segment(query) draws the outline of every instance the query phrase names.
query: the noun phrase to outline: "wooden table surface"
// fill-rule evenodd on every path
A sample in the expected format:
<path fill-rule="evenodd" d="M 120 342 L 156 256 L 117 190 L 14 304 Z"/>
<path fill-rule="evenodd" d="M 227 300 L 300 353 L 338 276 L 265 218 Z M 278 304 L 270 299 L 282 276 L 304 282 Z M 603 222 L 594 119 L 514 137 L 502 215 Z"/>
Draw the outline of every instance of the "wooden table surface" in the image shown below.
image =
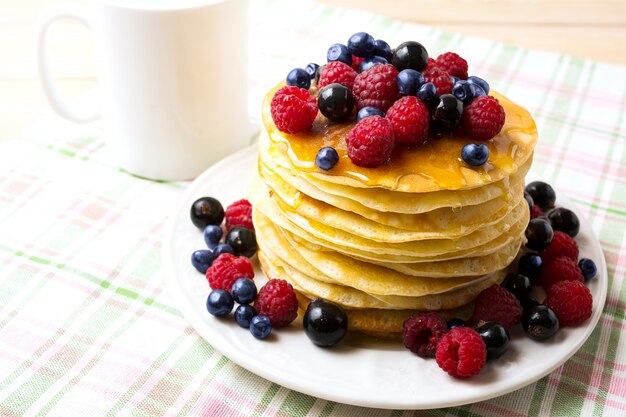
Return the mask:
<path fill-rule="evenodd" d="M 441 27 L 447 30 L 498 40 L 519 46 L 548 50 L 611 63 L 626 65 L 626 0 L 397 0 L 391 1 L 369 0 L 317 0 L 325 3 L 371 11 L 395 18 Z M 38 16 L 45 10 L 61 2 L 61 0 L 21 0 L 4 2 L 0 16 L 0 141 L 16 137 L 23 128 L 51 112 L 39 85 L 34 62 L 34 37 Z M 87 29 L 76 23 L 67 21 L 55 25 L 50 34 L 49 48 L 52 65 L 60 87 L 67 98 L 78 97 L 96 85 L 95 71 Z"/>

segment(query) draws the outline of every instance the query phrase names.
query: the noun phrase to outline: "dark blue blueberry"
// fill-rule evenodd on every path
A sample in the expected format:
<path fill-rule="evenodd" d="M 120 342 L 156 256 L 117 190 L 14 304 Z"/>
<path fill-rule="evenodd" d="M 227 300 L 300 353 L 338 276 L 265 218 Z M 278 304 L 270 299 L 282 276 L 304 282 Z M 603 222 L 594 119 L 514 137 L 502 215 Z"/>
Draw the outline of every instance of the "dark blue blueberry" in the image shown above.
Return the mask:
<path fill-rule="evenodd" d="M 434 102 L 437 97 L 437 93 L 435 85 L 429 82 L 423 84 L 419 89 L 417 93 L 417 97 L 426 104 L 430 104 Z"/>
<path fill-rule="evenodd" d="M 203 237 L 205 242 L 210 249 L 214 249 L 217 244 L 219 244 L 223 234 L 222 228 L 218 225 L 208 225 L 203 232 Z"/>
<path fill-rule="evenodd" d="M 333 168 L 337 163 L 339 161 L 339 157 L 337 152 L 334 148 L 330 147 L 322 147 L 318 152 L 316 156 L 315 162 L 318 167 L 323 170 L 329 170 Z"/>
<path fill-rule="evenodd" d="M 268 337 L 272 331 L 272 327 L 271 322 L 268 316 L 260 314 L 253 317 L 250 324 L 249 329 L 251 333 L 255 338 L 260 339 L 264 339 Z"/>
<path fill-rule="evenodd" d="M 475 84 L 469 83 L 472 98 L 476 98 L 478 97 L 487 95 L 487 94 L 484 89 L 477 84 Z"/>
<path fill-rule="evenodd" d="M 406 96 L 416 96 L 420 88 L 424 83 L 424 77 L 422 73 L 417 71 L 413 69 L 405 69 L 400 71 L 397 77 L 397 86 L 400 94 Z"/>
<path fill-rule="evenodd" d="M 391 62 L 398 71 L 409 68 L 421 71 L 425 69 L 428 63 L 428 54 L 424 46 L 417 42 L 413 41 L 409 41 L 401 44 L 395 49 Z"/>
<path fill-rule="evenodd" d="M 305 70 L 309 75 L 312 80 L 314 78 L 319 67 L 319 65 L 315 63 L 309 63 L 305 68 Z"/>
<path fill-rule="evenodd" d="M 376 65 L 383 64 L 388 64 L 388 61 L 384 58 L 377 56 L 372 56 L 374 57 L 367 58 L 361 63 L 359 67 L 359 71 L 360 73 L 368 70 Z"/>
<path fill-rule="evenodd" d="M 350 66 L 352 65 L 352 56 L 346 46 L 342 44 L 336 43 L 331 46 L 328 50 L 327 55 L 327 62 L 339 61 L 344 63 Z"/>
<path fill-rule="evenodd" d="M 484 144 L 477 144 L 471 143 L 466 145 L 462 148 L 461 157 L 466 163 L 471 166 L 480 166 L 486 163 L 488 159 L 489 155 L 489 151 L 488 147 Z"/>
<path fill-rule="evenodd" d="M 459 318 L 453 318 L 447 322 L 448 328 L 451 329 L 455 327 L 465 327 L 466 325 L 465 321 Z"/>
<path fill-rule="evenodd" d="M 229 292 L 222 289 L 214 289 L 209 295 L 206 302 L 206 306 L 209 313 L 215 316 L 224 316 L 230 313 L 234 306 L 234 302 L 233 298 Z"/>
<path fill-rule="evenodd" d="M 535 181 L 525 186 L 525 191 L 529 193 L 533 199 L 535 205 L 538 205 L 544 212 L 549 210 L 553 208 L 555 204 L 556 200 L 556 194 L 553 188 L 547 183 L 540 181 Z"/>
<path fill-rule="evenodd" d="M 431 125 L 436 131 L 443 132 L 450 132 L 459 126 L 463 115 L 464 108 L 463 103 L 452 94 L 443 94 L 438 97 L 439 100 L 432 103 L 435 107 L 431 114 Z"/>
<path fill-rule="evenodd" d="M 360 109 L 357 114 L 357 122 L 367 117 L 377 115 L 382 117 L 386 116 L 385 112 L 375 107 L 371 106 L 367 106 Z"/>
<path fill-rule="evenodd" d="M 453 84 L 455 84 L 461 79 L 455 76 L 450 76 L 451 79 Z"/>
<path fill-rule="evenodd" d="M 250 328 L 251 321 L 257 314 L 256 310 L 251 306 L 246 304 L 244 305 L 239 305 L 235 311 L 234 316 L 236 322 L 240 327 L 245 328 Z"/>
<path fill-rule="evenodd" d="M 551 224 L 554 231 L 561 231 L 574 238 L 578 234 L 580 227 L 580 222 L 576 214 L 567 208 L 559 207 L 551 210 L 545 215 Z"/>
<path fill-rule="evenodd" d="M 191 258 L 191 262 L 195 269 L 197 269 L 201 273 L 205 274 L 207 270 L 211 265 L 215 257 L 212 251 L 204 249 L 205 250 L 197 250 L 192 253 Z"/>
<path fill-rule="evenodd" d="M 479 77 L 475 76 L 470 76 L 466 79 L 470 84 L 474 84 L 480 87 L 485 93 L 486 94 L 488 94 L 490 90 L 489 84 L 483 79 Z"/>
<path fill-rule="evenodd" d="M 523 275 L 529 278 L 532 284 L 533 283 L 537 282 L 539 279 L 542 267 L 542 260 L 540 256 L 534 253 L 526 253 L 520 257 L 518 264 L 518 273 Z"/>
<path fill-rule="evenodd" d="M 213 250 L 213 254 L 215 258 L 219 257 L 222 253 L 229 253 L 234 255 L 236 253 L 233 249 L 229 244 L 225 243 L 218 243 Z"/>
<path fill-rule="evenodd" d="M 295 68 L 290 71 L 287 76 L 286 80 L 286 84 L 290 86 L 296 86 L 300 88 L 309 89 L 311 82 L 311 78 L 308 72 L 301 68 Z"/>
<path fill-rule="evenodd" d="M 233 284 L 231 289 L 231 293 L 235 301 L 241 304 L 248 304 L 255 300 L 257 293 L 257 288 L 253 280 L 246 278 L 238 278 Z"/>
<path fill-rule="evenodd" d="M 224 216 L 224 210 L 222 205 L 217 199 L 210 197 L 201 197 L 192 204 L 190 211 L 191 222 L 198 228 L 203 229 L 209 224 L 218 225 L 222 223 Z"/>
<path fill-rule="evenodd" d="M 531 290 L 532 284 L 529 278 L 522 274 L 509 274 L 501 285 L 514 295 L 520 300 L 528 296 Z"/>
<path fill-rule="evenodd" d="M 553 230 L 549 222 L 543 218 L 536 218 L 530 220 L 528 225 L 525 231 L 525 235 L 527 240 L 526 247 L 527 247 L 533 250 L 542 250 L 548 247 L 552 241 L 553 237 Z"/>
<path fill-rule="evenodd" d="M 597 267 L 594 261 L 590 259 L 586 258 L 581 258 L 578 265 L 583 275 L 586 282 L 594 278 L 597 274 Z"/>
<path fill-rule="evenodd" d="M 254 230 L 244 226 L 235 226 L 227 234 L 225 240 L 226 244 L 230 246 L 233 250 L 235 255 L 240 256 L 251 257 L 256 253 L 258 246 Z"/>
<path fill-rule="evenodd" d="M 323 87 L 318 93 L 317 103 L 320 111 L 323 115 L 332 121 L 340 121 L 345 119 L 352 114 L 354 106 L 354 98 L 352 93 L 348 87 L 338 83 L 333 83 Z"/>
<path fill-rule="evenodd" d="M 349 38 L 347 46 L 350 53 L 355 56 L 360 57 L 369 57 L 374 55 L 375 47 L 375 42 L 374 38 L 370 35 L 364 32 L 359 32 L 354 34 Z"/>
<path fill-rule="evenodd" d="M 374 55 L 380 56 L 384 58 L 389 62 L 392 58 L 392 53 L 391 48 L 389 44 L 383 40 L 380 40 L 380 39 L 375 41 L 375 46 Z"/>
<path fill-rule="evenodd" d="M 470 102 L 473 98 L 471 91 L 470 85 L 467 81 L 463 80 L 458 80 L 453 86 L 452 90 L 452 94 L 460 100 L 464 102 Z"/>

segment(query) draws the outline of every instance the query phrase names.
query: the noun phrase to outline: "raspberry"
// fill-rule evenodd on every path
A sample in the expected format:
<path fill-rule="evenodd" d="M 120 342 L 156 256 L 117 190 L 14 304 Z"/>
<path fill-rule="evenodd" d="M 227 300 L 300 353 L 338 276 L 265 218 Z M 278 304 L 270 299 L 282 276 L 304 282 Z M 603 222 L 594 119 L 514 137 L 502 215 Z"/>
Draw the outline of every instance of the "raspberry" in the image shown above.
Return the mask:
<path fill-rule="evenodd" d="M 342 84 L 352 90 L 355 78 L 357 75 L 356 71 L 346 64 L 339 61 L 334 61 L 327 64 L 321 72 L 317 85 L 319 90 L 320 89 L 327 85 L 334 83 Z"/>
<path fill-rule="evenodd" d="M 367 106 L 372 106 L 386 112 L 399 96 L 396 79 L 398 72 L 392 64 L 376 65 L 370 69 L 357 75 L 354 82 L 353 92 L 357 108 L 360 109 Z"/>
<path fill-rule="evenodd" d="M 244 226 L 254 230 L 254 227 L 252 221 L 252 206 L 250 202 L 245 199 L 237 201 L 228 206 L 225 212 L 226 227 L 228 231 L 229 230 L 236 226 Z"/>
<path fill-rule="evenodd" d="M 277 91 L 271 101 L 271 112 L 272 118 L 277 128 L 282 132 L 293 134 L 302 132 L 310 129 L 317 114 L 318 108 L 315 100 L 307 90 L 292 86 L 285 86 Z"/>
<path fill-rule="evenodd" d="M 538 205 L 534 204 L 531 213 L 531 219 L 537 218 L 540 217 L 545 216 L 545 214 Z"/>
<path fill-rule="evenodd" d="M 585 280 L 576 262 L 566 257 L 559 257 L 550 260 L 549 262 L 543 264 L 540 276 L 539 283 L 546 291 L 553 285 L 561 281 L 578 281 L 582 283 Z"/>
<path fill-rule="evenodd" d="M 415 314 L 406 319 L 403 324 L 403 340 L 404 346 L 412 352 L 421 357 L 435 357 L 436 347 L 439 340 L 448 330 L 447 322 L 437 313 L 431 312 L 429 313 L 423 313 Z"/>
<path fill-rule="evenodd" d="M 422 101 L 414 96 L 406 96 L 396 101 L 387 112 L 387 118 L 391 124 L 392 129 L 396 143 L 408 143 L 423 144 L 428 137 L 429 123 L 430 116 L 428 110 Z"/>
<path fill-rule="evenodd" d="M 561 326 L 575 326 L 582 323 L 590 317 L 592 313 L 592 306 L 593 302 L 590 290 L 583 284 L 577 281 L 561 281 L 551 286 L 548 291 L 544 304 L 551 308 L 558 318 Z"/>
<path fill-rule="evenodd" d="M 259 291 L 254 306 L 257 312 L 268 316 L 273 327 L 285 327 L 297 317 L 298 303 L 295 292 L 291 284 L 284 280 L 280 279 L 270 279 Z"/>
<path fill-rule="evenodd" d="M 361 64 L 366 58 L 364 57 L 358 57 L 354 55 L 352 55 L 352 66 L 353 70 L 358 72 Z"/>
<path fill-rule="evenodd" d="M 428 59 L 426 68 L 422 71 L 424 72 L 428 70 L 433 70 L 431 69 L 437 66 L 435 59 L 434 59 L 430 57 Z"/>
<path fill-rule="evenodd" d="M 346 137 L 346 142 L 348 150 L 348 156 L 355 165 L 366 167 L 376 167 L 386 162 L 391 155 L 394 145 L 394 141 L 392 129 L 390 122 L 386 118 L 377 115 L 364 118 L 356 124 Z"/>
<path fill-rule="evenodd" d="M 474 329 L 467 327 L 455 327 L 442 336 L 436 347 L 436 361 L 440 368 L 453 377 L 463 378 L 475 375 L 479 373 L 486 361 L 487 352 L 485 343 L 482 338 Z"/>
<path fill-rule="evenodd" d="M 518 299 L 510 292 L 500 286 L 495 284 L 479 293 L 475 301 L 474 311 L 471 323 L 477 323 L 481 321 L 499 323 L 505 327 L 510 328 L 521 322 L 522 314 L 522 307 Z"/>
<path fill-rule="evenodd" d="M 462 128 L 469 137 L 480 140 L 489 140 L 498 134 L 504 125 L 505 117 L 505 113 L 503 108 L 500 104 L 497 99 L 491 96 L 482 96 L 474 99 L 465 109 L 462 122 Z"/>
<path fill-rule="evenodd" d="M 437 91 L 437 95 L 450 94 L 453 86 L 452 80 L 447 72 L 441 69 L 438 66 L 434 65 L 432 66 L 428 66 L 423 72 L 424 78 L 424 82 L 427 83 L 429 82 L 434 84 Z"/>
<path fill-rule="evenodd" d="M 539 252 L 543 262 L 545 263 L 555 258 L 563 256 L 571 259 L 574 261 L 578 261 L 579 249 L 577 243 L 572 237 L 565 233 L 560 231 L 554 231 L 553 239 L 549 246 L 545 249 Z"/>
<path fill-rule="evenodd" d="M 468 65 L 467 61 L 454 52 L 447 52 L 440 55 L 436 58 L 436 65 L 441 69 L 447 72 L 451 76 L 455 76 L 463 80 L 467 79 L 468 75 Z"/>
<path fill-rule="evenodd" d="M 206 277 L 209 284 L 212 289 L 222 289 L 230 291 L 234 282 L 239 278 L 246 278 L 253 279 L 254 273 L 252 265 L 250 261 L 247 257 L 241 256 L 237 257 L 229 253 L 221 253 L 213 262 L 211 266 L 206 273 Z"/>

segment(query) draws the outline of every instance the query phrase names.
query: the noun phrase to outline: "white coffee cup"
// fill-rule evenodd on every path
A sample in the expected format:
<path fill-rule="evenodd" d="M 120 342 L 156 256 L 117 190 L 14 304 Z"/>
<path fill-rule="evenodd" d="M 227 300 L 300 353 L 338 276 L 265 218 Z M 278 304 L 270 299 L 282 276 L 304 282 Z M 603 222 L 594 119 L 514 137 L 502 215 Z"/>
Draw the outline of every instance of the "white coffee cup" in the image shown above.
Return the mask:
<path fill-rule="evenodd" d="M 133 174 L 153 179 L 173 180 L 194 178 L 214 162 L 247 144 L 250 138 L 247 107 L 247 36 L 248 0 L 93 0 L 86 7 L 57 9 L 42 18 L 39 28 L 37 53 L 39 74 L 44 91 L 53 109 L 63 117 L 76 122 L 88 122 L 102 117 L 106 141 L 118 166 Z M 50 24 L 61 18 L 76 19 L 92 30 L 99 83 L 100 109 L 87 110 L 73 107 L 62 99 L 51 79 L 46 56 L 46 39 Z"/>

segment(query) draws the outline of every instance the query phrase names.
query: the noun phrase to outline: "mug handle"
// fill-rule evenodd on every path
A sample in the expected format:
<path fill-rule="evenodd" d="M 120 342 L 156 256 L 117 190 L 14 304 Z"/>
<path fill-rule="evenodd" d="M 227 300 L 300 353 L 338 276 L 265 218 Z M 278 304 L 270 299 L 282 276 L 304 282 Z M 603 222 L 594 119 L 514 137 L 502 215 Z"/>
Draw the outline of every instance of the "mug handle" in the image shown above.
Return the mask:
<path fill-rule="evenodd" d="M 63 19 L 72 19 L 79 22 L 91 30 L 91 26 L 86 12 L 84 8 L 76 7 L 63 7 L 52 10 L 41 16 L 38 27 L 36 52 L 38 73 L 44 93 L 51 107 L 61 116 L 72 121 L 79 123 L 85 123 L 93 121 L 100 117 L 100 109 L 82 109 L 70 105 L 63 99 L 56 86 L 52 78 L 49 70 L 47 48 L 47 38 L 48 30 L 55 21 Z"/>

